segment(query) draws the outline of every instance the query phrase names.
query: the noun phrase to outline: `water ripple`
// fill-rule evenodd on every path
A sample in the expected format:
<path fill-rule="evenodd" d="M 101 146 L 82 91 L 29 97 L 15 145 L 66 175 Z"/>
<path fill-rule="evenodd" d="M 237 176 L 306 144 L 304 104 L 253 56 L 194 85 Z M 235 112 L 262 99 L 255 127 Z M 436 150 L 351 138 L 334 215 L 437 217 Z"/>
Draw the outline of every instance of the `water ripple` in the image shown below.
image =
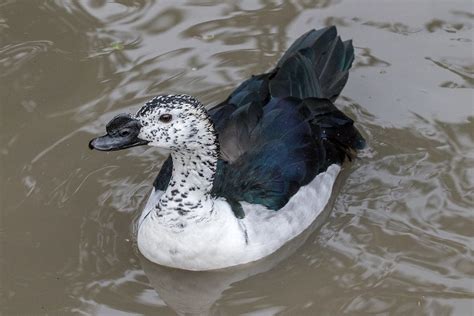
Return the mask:
<path fill-rule="evenodd" d="M 397 315 L 463 315 L 472 310 L 474 265 L 472 245 L 474 221 L 474 118 L 469 108 L 474 84 L 470 45 L 473 14 L 460 2 L 413 2 L 409 11 L 399 3 L 376 5 L 367 1 L 316 0 L 233 2 L 192 0 L 176 1 L 48 1 L 35 4 L 11 0 L 0 3 L 0 77 L 10 76 L 0 86 L 9 95 L 2 100 L 2 165 L 2 221 L 1 234 L 6 256 L 2 257 L 8 301 L 0 307 L 4 313 L 114 314 L 121 313 L 147 314 L 202 313 L 207 314 L 358 315 L 376 314 Z M 159 93 L 176 92 L 194 94 L 210 107 L 226 97 L 235 86 L 251 75 L 268 70 L 293 40 L 307 29 L 335 24 L 344 39 L 354 38 L 356 58 L 349 82 L 337 106 L 354 119 L 370 146 L 351 164 L 344 167 L 332 213 L 321 219 L 324 227 L 304 239 L 288 256 L 277 253 L 275 263 L 254 269 L 245 265 L 237 275 L 225 272 L 196 274 L 164 268 L 141 261 L 134 244 L 135 222 L 166 153 L 153 149 L 137 148 L 115 153 L 93 153 L 86 147 L 90 138 L 103 133 L 105 124 L 119 112 L 134 112 L 144 101 Z"/>
<path fill-rule="evenodd" d="M 16 71 L 25 64 L 34 58 L 39 54 L 47 52 L 50 47 L 53 46 L 53 42 L 45 40 L 38 40 L 34 41 L 27 41 L 15 44 L 11 44 L 4 46 L 0 49 L 0 77 L 4 77 L 8 76 Z"/>

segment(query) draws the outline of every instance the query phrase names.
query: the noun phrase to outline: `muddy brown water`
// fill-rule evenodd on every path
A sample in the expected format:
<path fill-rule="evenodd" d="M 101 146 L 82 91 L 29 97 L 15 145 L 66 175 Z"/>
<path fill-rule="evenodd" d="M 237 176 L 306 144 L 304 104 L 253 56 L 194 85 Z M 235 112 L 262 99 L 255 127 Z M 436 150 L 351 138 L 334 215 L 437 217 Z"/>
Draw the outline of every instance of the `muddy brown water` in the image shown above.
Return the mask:
<path fill-rule="evenodd" d="M 1 294 L 0 312 L 4 315 L 30 314 L 117 315 L 135 314 L 156 315 L 194 314 L 227 315 L 474 315 L 474 120 L 473 1 L 344 1 L 340 0 L 252 1 L 19 1 L 9 0 L 0 2 L 0 50 Z M 160 93 L 189 93 L 211 106 L 225 98 L 234 87 L 249 76 L 269 69 L 297 36 L 311 28 L 335 24 L 344 39 L 353 38 L 357 57 L 348 83 L 336 105 L 353 118 L 370 144 L 355 162 L 346 166 L 325 216 L 312 229 L 273 256 L 248 266 L 216 272 L 194 273 L 159 267 L 141 258 L 134 245 L 134 223 L 166 154 L 156 149 L 139 148 L 113 153 L 91 152 L 87 147 L 88 139 L 103 132 L 106 122 L 117 113 L 137 110 L 144 101 Z"/>

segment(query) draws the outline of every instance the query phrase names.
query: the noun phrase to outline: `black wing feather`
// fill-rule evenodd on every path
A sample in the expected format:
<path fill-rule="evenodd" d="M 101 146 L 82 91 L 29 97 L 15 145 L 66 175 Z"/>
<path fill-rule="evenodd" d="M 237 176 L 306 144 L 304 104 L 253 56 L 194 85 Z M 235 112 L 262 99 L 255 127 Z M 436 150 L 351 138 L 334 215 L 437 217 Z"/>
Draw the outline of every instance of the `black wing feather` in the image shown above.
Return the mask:
<path fill-rule="evenodd" d="M 364 147 L 365 141 L 353 125 L 353 121 L 336 108 L 332 102 L 340 93 L 348 78 L 348 72 L 354 58 L 354 51 L 351 41 L 341 41 L 334 26 L 323 29 L 310 31 L 299 38 L 287 51 L 280 60 L 275 69 L 267 73 L 255 76 L 242 83 L 226 100 L 209 111 L 219 136 L 221 155 L 216 174 L 212 194 L 216 196 L 225 197 L 229 202 L 237 217 L 242 218 L 244 214 L 239 202 L 244 201 L 263 205 L 276 211 L 284 206 L 300 187 L 310 182 L 318 174 L 325 171 L 333 163 L 341 164 L 347 157 L 351 158 L 356 150 Z M 155 188 L 165 190 L 171 177 L 172 161 L 168 157 L 155 181 Z"/>

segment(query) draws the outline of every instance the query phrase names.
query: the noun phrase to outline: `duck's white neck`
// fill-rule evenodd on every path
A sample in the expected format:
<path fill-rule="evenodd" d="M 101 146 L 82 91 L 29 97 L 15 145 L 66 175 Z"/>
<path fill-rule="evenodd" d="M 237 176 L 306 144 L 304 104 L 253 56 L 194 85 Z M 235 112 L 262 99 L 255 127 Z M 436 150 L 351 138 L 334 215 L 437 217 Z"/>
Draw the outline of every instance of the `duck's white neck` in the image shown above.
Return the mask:
<path fill-rule="evenodd" d="M 164 218 L 167 223 L 176 222 L 176 225 L 183 226 L 184 221 L 197 220 L 201 220 L 212 215 L 213 209 L 213 200 L 211 196 L 211 192 L 217 165 L 219 149 L 216 134 L 210 131 L 208 135 L 202 135 L 202 147 L 192 150 L 188 149 L 184 150 L 176 150 L 171 153 L 173 164 L 172 175 L 168 186 L 165 192 L 160 199 L 156 207 L 158 216 Z"/>

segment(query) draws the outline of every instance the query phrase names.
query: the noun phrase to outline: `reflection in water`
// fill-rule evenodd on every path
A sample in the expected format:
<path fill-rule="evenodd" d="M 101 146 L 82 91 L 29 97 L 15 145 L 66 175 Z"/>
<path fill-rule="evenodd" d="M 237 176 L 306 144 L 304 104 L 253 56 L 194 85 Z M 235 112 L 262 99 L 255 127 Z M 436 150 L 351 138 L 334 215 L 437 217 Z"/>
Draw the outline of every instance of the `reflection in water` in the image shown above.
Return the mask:
<path fill-rule="evenodd" d="M 464 27 L 464 24 L 460 23 L 456 23 L 452 24 L 442 20 L 438 19 L 434 19 L 432 20 L 426 24 L 426 29 L 430 32 L 434 32 L 440 29 L 450 33 L 455 33 L 460 30 Z"/>
<path fill-rule="evenodd" d="M 449 86 L 455 88 L 474 88 L 474 61 L 471 59 L 465 59 L 443 58 L 440 60 L 435 60 L 427 56 L 426 59 L 431 61 L 438 66 L 451 72 L 465 80 L 465 85 L 461 85 Z M 440 85 L 442 86 L 446 86 L 446 82 Z"/>
<path fill-rule="evenodd" d="M 376 57 L 376 56 L 372 55 L 371 50 L 368 48 L 356 48 L 356 49 L 361 51 L 357 53 L 357 58 L 354 63 L 353 68 L 364 67 L 389 67 L 390 63 L 387 62 Z"/>
<path fill-rule="evenodd" d="M 358 24 L 366 26 L 373 27 L 391 32 L 398 34 L 405 35 L 409 35 L 420 31 L 420 29 L 416 29 L 402 23 L 392 23 L 375 21 L 367 20 L 369 21 L 363 20 L 357 17 L 350 18 L 344 17 L 338 17 L 330 16 L 325 18 L 325 25 L 329 26 L 330 25 L 342 26 L 347 27 L 354 24 Z"/>
<path fill-rule="evenodd" d="M 474 266 L 472 253 L 474 194 L 474 116 L 472 112 L 473 67 L 472 62 L 472 8 L 470 2 L 410 3 L 410 15 L 400 4 L 325 0 L 313 1 L 170 2 L 89 0 L 80 2 L 45 1 L 34 4 L 23 1 L 8 1 L 0 4 L 0 132 L 3 146 L 0 151 L 2 234 L 2 291 L 0 309 L 3 314 L 113 314 L 124 313 L 172 315 L 190 313 L 228 314 L 349 315 L 385 314 L 390 315 L 465 315 L 472 311 Z M 308 28 L 337 24 L 342 35 L 354 38 L 357 56 L 351 78 L 337 105 L 354 118 L 370 146 L 346 171 L 332 211 L 311 231 L 269 259 L 233 270 L 202 273 L 183 272 L 152 265 L 134 251 L 134 222 L 166 154 L 154 149 L 135 148 L 126 152 L 97 155 L 87 150 L 87 139 L 101 132 L 106 122 L 118 112 L 135 111 L 142 102 L 161 92 L 184 92 L 195 95 L 210 106 L 221 100 L 242 80 L 271 67 L 291 42 Z"/>
<path fill-rule="evenodd" d="M 168 9 L 160 12 L 149 20 L 139 25 L 139 29 L 151 35 L 161 33 L 180 23 L 183 19 L 183 13 L 179 10 L 174 8 L 172 9 Z"/>
<path fill-rule="evenodd" d="M 412 33 L 419 32 L 419 30 L 413 29 L 410 27 L 402 23 L 396 23 L 378 22 L 368 21 L 363 23 L 363 25 L 373 26 L 380 29 L 385 29 L 391 32 L 404 35 L 408 35 Z"/>

